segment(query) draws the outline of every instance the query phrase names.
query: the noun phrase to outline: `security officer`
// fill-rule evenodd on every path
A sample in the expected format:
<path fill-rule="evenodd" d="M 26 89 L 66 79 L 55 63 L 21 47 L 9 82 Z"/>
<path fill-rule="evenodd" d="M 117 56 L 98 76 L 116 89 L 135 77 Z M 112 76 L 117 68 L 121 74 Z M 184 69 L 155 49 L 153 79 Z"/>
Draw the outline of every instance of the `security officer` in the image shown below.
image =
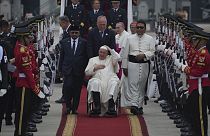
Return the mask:
<path fill-rule="evenodd" d="M 100 0 L 93 0 L 92 3 L 92 9 L 93 10 L 89 11 L 88 16 L 88 20 L 89 30 L 90 30 L 95 27 L 96 27 L 96 24 L 98 16 L 100 16 L 104 15 L 104 13 L 101 9 L 100 2 Z"/>
<path fill-rule="evenodd" d="M 5 51 L 6 49 L 9 64 L 8 69 L 9 74 L 8 78 L 9 86 L 6 96 L 5 94 L 6 100 L 6 115 L 5 117 L 6 125 L 12 125 L 12 113 L 14 108 L 15 94 L 15 80 L 12 75 L 13 75 L 14 66 L 11 64 L 13 60 L 14 56 L 14 49 L 16 40 L 15 36 L 10 33 L 9 25 L 8 21 L 4 20 L 2 20 L 2 33 L 3 43 L 5 47 Z"/>
<path fill-rule="evenodd" d="M 64 15 L 68 16 L 71 25 L 80 25 L 82 33 L 83 34 L 85 30 L 85 23 L 84 10 L 84 6 L 79 3 L 79 0 L 71 0 L 71 4 L 65 8 Z"/>
<path fill-rule="evenodd" d="M 32 100 L 31 100 L 33 92 L 41 98 L 45 97 L 43 93 L 40 90 L 36 83 L 33 73 L 33 69 L 32 62 L 28 46 L 30 41 L 28 37 L 30 33 L 29 29 L 26 27 L 22 28 L 16 28 L 15 31 L 18 40 L 17 41 L 14 52 L 15 60 L 15 65 L 17 68 L 15 72 L 15 74 L 17 78 L 16 84 L 17 90 L 16 89 L 17 96 L 16 94 L 17 102 L 17 107 L 15 115 L 15 130 L 14 135 L 16 136 L 20 136 L 25 135 L 23 136 L 34 135 L 31 133 L 27 132 L 27 124 L 29 120 L 31 114 Z"/>
<path fill-rule="evenodd" d="M 120 0 L 111 0 L 112 5 L 112 9 L 110 9 L 108 13 L 108 18 L 107 16 L 108 20 L 108 28 L 111 29 L 115 29 L 116 23 L 121 22 L 122 22 L 126 25 L 124 26 L 127 26 L 127 15 L 125 10 L 121 8 L 120 7 Z"/>
<path fill-rule="evenodd" d="M 8 62 L 7 58 L 7 54 L 5 49 L 5 45 L 4 47 L 2 41 L 0 41 L 0 110 L 1 108 L 0 113 L 0 133 L 1 131 L 2 121 L 4 117 L 4 114 L 6 109 L 5 105 L 6 103 L 6 99 L 5 94 L 7 93 L 8 85 L 8 78 L 7 63 Z M 0 37 L 0 40 L 2 40 L 1 38 L 3 37 Z"/>

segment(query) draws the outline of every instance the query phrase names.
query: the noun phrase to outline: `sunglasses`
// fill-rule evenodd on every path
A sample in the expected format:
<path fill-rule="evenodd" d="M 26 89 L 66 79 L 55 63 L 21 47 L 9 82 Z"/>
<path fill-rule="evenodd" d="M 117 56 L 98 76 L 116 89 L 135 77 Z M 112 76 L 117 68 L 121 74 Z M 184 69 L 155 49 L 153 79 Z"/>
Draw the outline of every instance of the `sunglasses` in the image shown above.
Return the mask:
<path fill-rule="evenodd" d="M 144 29 L 146 27 L 142 26 L 138 26 L 135 28 L 140 29 Z"/>

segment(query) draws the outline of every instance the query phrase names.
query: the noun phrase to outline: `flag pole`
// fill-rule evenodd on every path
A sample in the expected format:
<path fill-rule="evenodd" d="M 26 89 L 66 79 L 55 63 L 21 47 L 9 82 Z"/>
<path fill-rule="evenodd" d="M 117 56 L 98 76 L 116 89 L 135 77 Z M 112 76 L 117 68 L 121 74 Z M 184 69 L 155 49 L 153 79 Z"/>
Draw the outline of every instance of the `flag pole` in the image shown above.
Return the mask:
<path fill-rule="evenodd" d="M 128 0 L 127 4 L 128 2 L 127 7 L 128 5 L 127 10 L 128 8 L 127 13 L 128 20 L 127 27 L 128 32 L 130 32 L 130 25 L 133 21 L 133 13 L 132 4 L 132 0 Z"/>
<path fill-rule="evenodd" d="M 66 3 L 66 0 L 61 0 L 61 5 L 60 12 L 60 16 L 63 16 L 64 14 L 65 7 Z M 61 27 L 60 26 L 59 34 L 60 36 L 63 32 L 63 31 Z"/>

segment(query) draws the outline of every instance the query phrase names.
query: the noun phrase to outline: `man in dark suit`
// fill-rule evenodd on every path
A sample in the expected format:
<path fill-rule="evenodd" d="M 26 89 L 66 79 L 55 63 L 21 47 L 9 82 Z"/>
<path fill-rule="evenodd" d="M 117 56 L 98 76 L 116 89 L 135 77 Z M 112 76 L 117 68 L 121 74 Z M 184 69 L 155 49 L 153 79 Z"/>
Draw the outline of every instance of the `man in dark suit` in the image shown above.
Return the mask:
<path fill-rule="evenodd" d="M 112 9 L 109 10 L 108 15 L 108 28 L 113 29 L 115 29 L 116 23 L 121 22 L 122 22 L 126 25 L 124 26 L 127 26 L 127 14 L 125 10 L 121 8 L 120 7 L 120 0 L 111 0 L 112 5 Z"/>
<path fill-rule="evenodd" d="M 63 16 L 59 17 L 59 22 L 61 29 L 62 27 L 63 32 L 60 38 L 62 40 L 68 38 L 69 38 L 69 30 L 71 25 L 68 17 L 66 16 Z M 64 90 L 62 90 L 62 97 L 54 102 L 58 103 L 65 103 L 64 94 Z M 56 83 L 60 83 L 62 82 L 61 79 L 61 75 L 58 71 L 56 75 L 56 79 L 55 81 Z M 57 58 L 59 58 L 60 52 L 60 44 L 58 44 L 57 46 L 56 44 L 55 50 L 56 48 L 56 52 Z M 59 62 L 60 61 L 56 62 L 59 63 Z"/>
<path fill-rule="evenodd" d="M 69 37 L 69 36 L 68 32 L 71 24 L 70 23 L 69 18 L 66 16 L 62 16 L 60 17 L 59 18 L 59 22 L 61 29 L 62 27 L 63 32 L 62 36 L 62 40 Z"/>
<path fill-rule="evenodd" d="M 61 47 L 61 53 L 59 69 L 62 73 L 64 77 L 64 82 L 63 86 L 65 99 L 67 111 L 65 112 L 69 115 L 71 111 L 72 113 L 73 114 L 77 114 L 77 111 L 80 99 L 80 95 L 84 76 L 84 71 L 88 62 L 87 51 L 87 42 L 83 39 L 80 36 L 79 26 L 72 26 L 74 25 L 70 26 L 70 34 L 69 38 L 63 39 L 65 40 L 60 41 Z"/>
<path fill-rule="evenodd" d="M 104 15 L 104 12 L 101 10 L 100 5 L 100 1 L 98 0 L 93 0 L 92 5 L 92 9 L 93 10 L 89 11 L 88 15 L 88 19 L 89 29 L 90 30 L 95 27 L 96 27 L 96 24 L 98 16 L 100 16 Z"/>
<path fill-rule="evenodd" d="M 98 56 L 98 52 L 101 46 L 106 45 L 110 47 L 111 49 L 115 49 L 115 32 L 113 30 L 107 29 L 107 20 L 105 16 L 99 16 L 97 19 L 97 27 L 91 30 L 88 35 L 88 56 L 89 58 L 93 57 Z"/>
<path fill-rule="evenodd" d="M 68 16 L 68 17 L 70 21 L 71 25 L 79 25 L 80 27 L 80 32 L 81 30 L 83 34 L 84 32 L 85 21 L 84 12 L 84 6 L 80 4 L 79 0 L 71 0 L 71 4 L 65 8 L 64 15 Z"/>

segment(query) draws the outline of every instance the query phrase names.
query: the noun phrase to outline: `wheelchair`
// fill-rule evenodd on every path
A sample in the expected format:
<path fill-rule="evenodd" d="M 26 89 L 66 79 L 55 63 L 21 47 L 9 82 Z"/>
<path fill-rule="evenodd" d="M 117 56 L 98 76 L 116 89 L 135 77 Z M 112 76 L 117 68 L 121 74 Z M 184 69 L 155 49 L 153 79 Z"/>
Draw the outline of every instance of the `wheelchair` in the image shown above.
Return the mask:
<path fill-rule="evenodd" d="M 104 103 L 100 103 L 101 105 L 101 113 L 96 115 L 92 114 L 93 111 L 95 106 L 94 103 L 93 99 L 90 101 L 89 102 L 90 97 L 88 96 L 93 94 L 89 94 L 92 92 L 87 92 L 87 107 L 86 111 L 88 116 L 93 117 L 97 116 L 101 117 L 99 116 L 111 117 L 115 117 L 119 116 L 119 115 L 121 112 L 120 99 L 121 101 L 121 94 L 119 90 L 117 96 L 117 97 L 114 104 L 114 109 L 116 112 L 117 113 L 110 115 L 112 114 L 107 114 L 108 108 L 107 108 L 108 106 L 108 102 Z M 120 87 L 116 88 L 119 89 L 119 88 Z"/>

